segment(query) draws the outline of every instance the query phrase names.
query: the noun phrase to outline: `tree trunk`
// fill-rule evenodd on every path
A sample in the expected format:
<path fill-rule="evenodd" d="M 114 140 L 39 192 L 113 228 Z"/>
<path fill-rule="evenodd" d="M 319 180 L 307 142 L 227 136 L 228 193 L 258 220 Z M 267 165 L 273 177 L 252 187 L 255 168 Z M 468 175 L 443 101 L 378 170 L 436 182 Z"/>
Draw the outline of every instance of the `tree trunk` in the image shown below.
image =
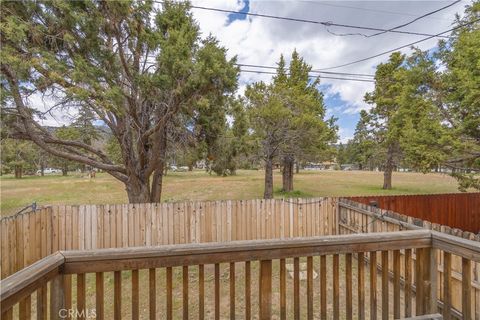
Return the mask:
<path fill-rule="evenodd" d="M 161 167 L 154 172 L 152 184 L 152 190 L 150 196 L 150 201 L 148 202 L 157 203 L 161 201 L 161 195 L 163 183 L 163 175 L 164 177 L 163 167 Z"/>
<path fill-rule="evenodd" d="M 267 199 L 272 199 L 273 197 L 273 159 L 268 157 L 265 163 L 265 183 L 264 198 Z"/>
<path fill-rule="evenodd" d="M 67 176 L 68 174 L 68 166 L 66 165 L 65 164 L 62 168 L 62 174 L 63 176 Z"/>
<path fill-rule="evenodd" d="M 23 175 L 23 169 L 22 165 L 15 165 L 14 170 L 16 180 L 17 179 L 21 179 Z"/>
<path fill-rule="evenodd" d="M 167 141 L 167 137 L 166 126 L 163 131 L 161 131 L 159 136 L 160 142 L 160 146 L 158 156 L 158 164 L 156 169 L 153 174 L 153 178 L 149 202 L 155 203 L 159 203 L 161 200 L 161 194 L 162 190 L 163 182 L 164 171 L 166 167 L 166 157 Z"/>
<path fill-rule="evenodd" d="M 288 192 L 293 191 L 293 181 L 294 161 L 294 157 L 290 155 L 288 155 L 283 158 L 283 163 L 282 184 L 282 191 L 284 192 Z"/>
<path fill-rule="evenodd" d="M 143 181 L 135 177 L 131 177 L 125 184 L 128 197 L 129 203 L 150 203 L 150 188 L 149 181 Z"/>
<path fill-rule="evenodd" d="M 384 178 L 383 189 L 389 190 L 392 189 L 392 174 L 394 166 L 394 158 L 393 160 L 394 154 L 394 150 L 392 145 L 389 145 L 387 153 L 387 157 L 384 170 Z"/>
<path fill-rule="evenodd" d="M 296 164 L 296 174 L 298 174 L 300 170 L 300 166 L 298 162 Z"/>

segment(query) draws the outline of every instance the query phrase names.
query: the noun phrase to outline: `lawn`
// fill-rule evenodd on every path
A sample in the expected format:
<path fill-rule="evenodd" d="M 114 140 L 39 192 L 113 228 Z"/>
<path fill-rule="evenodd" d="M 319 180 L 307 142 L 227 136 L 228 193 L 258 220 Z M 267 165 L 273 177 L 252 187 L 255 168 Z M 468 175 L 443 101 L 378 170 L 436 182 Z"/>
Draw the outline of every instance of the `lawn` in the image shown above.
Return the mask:
<path fill-rule="evenodd" d="M 128 201 L 122 184 L 107 174 L 99 174 L 93 179 L 73 173 L 66 177 L 55 175 L 42 177 L 34 176 L 15 179 L 11 176 L 0 176 L 1 196 L 1 215 L 13 214 L 23 207 L 35 201 L 39 204 L 78 204 L 123 203 Z M 295 192 L 285 195 L 280 193 L 281 175 L 277 170 L 274 179 L 275 183 L 276 197 L 288 196 L 299 197 L 364 195 L 381 194 L 409 194 L 458 192 L 456 181 L 448 175 L 395 172 L 393 178 L 394 189 L 387 191 L 381 189 L 383 176 L 381 172 L 347 171 L 303 171 L 295 175 L 294 180 Z M 200 171 L 177 173 L 168 173 L 165 179 L 162 201 L 232 199 L 242 199 L 261 198 L 263 193 L 263 171 L 255 171 L 239 170 L 236 176 L 220 177 Z"/>

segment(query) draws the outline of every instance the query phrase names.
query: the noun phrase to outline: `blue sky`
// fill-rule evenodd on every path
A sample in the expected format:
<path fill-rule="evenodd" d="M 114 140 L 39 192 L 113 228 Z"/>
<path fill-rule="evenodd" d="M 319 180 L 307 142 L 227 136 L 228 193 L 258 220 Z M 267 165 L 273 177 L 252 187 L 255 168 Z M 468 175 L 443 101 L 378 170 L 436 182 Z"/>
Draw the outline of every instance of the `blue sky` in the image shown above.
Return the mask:
<path fill-rule="evenodd" d="M 231 23 L 236 20 L 245 20 L 247 19 L 247 15 L 232 13 L 233 14 L 228 14 L 228 24 Z M 234 10 L 236 11 L 248 13 L 250 9 L 249 6 L 249 0 L 245 0 L 243 4 L 243 7 L 238 10 Z"/>
<path fill-rule="evenodd" d="M 333 116 L 337 118 L 337 124 L 340 130 L 339 135 L 343 142 L 350 137 L 352 137 L 354 133 L 356 125 L 360 117 L 357 112 L 353 113 L 347 112 L 343 112 L 348 105 L 348 101 L 342 100 L 339 93 L 333 94 L 335 95 L 327 96 L 324 100 L 325 104 L 327 108 L 327 117 Z M 322 89 L 319 90 L 323 91 Z"/>

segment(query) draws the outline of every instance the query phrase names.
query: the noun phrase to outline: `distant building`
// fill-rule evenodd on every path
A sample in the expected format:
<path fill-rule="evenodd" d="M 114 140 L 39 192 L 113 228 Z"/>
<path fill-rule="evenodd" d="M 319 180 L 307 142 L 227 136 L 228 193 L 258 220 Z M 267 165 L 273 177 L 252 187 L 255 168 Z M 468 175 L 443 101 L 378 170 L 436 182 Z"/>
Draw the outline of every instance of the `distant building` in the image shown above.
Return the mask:
<path fill-rule="evenodd" d="M 338 163 L 330 161 L 324 161 L 326 162 L 317 163 L 313 163 L 311 162 L 306 164 L 304 167 L 305 170 L 334 170 Z"/>
<path fill-rule="evenodd" d="M 342 171 L 346 171 L 359 170 L 359 166 L 356 164 L 343 164 L 339 166 Z"/>

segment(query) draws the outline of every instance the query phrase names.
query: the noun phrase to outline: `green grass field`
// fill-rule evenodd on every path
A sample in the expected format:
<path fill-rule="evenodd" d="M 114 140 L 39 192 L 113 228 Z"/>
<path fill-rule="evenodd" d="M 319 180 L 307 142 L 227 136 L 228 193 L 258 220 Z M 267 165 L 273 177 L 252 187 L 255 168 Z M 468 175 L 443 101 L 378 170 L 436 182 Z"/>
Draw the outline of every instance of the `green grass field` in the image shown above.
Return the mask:
<path fill-rule="evenodd" d="M 1 215 L 8 215 L 35 201 L 40 205 L 53 204 L 80 204 L 121 203 L 127 202 L 127 197 L 122 184 L 107 174 L 98 174 L 94 180 L 73 173 L 66 177 L 55 175 L 42 177 L 34 176 L 15 179 L 11 176 L 0 176 L 1 190 Z M 394 173 L 393 180 L 394 189 L 387 191 L 381 189 L 383 176 L 381 172 L 345 171 L 302 171 L 294 177 L 294 192 L 285 196 L 278 191 L 281 183 L 281 176 L 277 169 L 274 179 L 277 197 L 287 196 L 298 197 L 391 194 L 445 193 L 458 191 L 456 181 L 448 175 L 438 174 L 404 173 L 398 172 Z M 200 171 L 177 173 L 168 173 L 165 179 L 162 201 L 195 200 L 242 199 L 261 198 L 263 193 L 263 171 L 252 171 L 240 170 L 236 176 L 220 177 Z"/>

